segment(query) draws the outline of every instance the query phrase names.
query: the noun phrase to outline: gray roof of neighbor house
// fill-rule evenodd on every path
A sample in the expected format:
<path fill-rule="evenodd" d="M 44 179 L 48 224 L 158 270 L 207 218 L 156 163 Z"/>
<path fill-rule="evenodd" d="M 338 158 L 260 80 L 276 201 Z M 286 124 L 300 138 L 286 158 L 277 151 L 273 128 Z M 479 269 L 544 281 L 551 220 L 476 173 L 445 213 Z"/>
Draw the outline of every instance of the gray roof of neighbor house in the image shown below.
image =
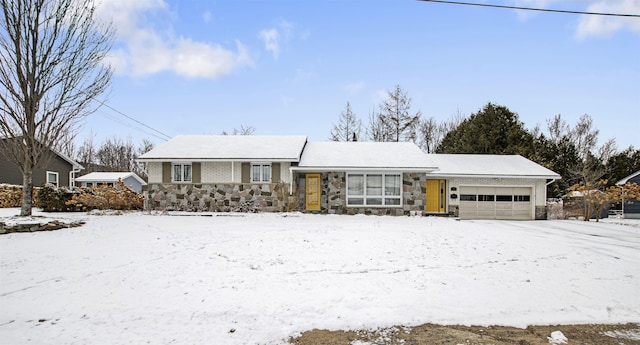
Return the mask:
<path fill-rule="evenodd" d="M 636 172 L 616 182 L 616 185 L 621 185 L 626 183 L 630 180 L 640 175 L 640 170 Z"/>
<path fill-rule="evenodd" d="M 148 185 L 145 181 L 136 174 L 132 172 L 93 172 L 79 177 L 78 176 L 75 180 L 79 182 L 115 182 L 119 179 L 123 180 L 129 177 L 133 177 L 135 179 L 143 185 Z"/>
<path fill-rule="evenodd" d="M 240 160 L 247 161 L 252 160 L 257 161 L 261 160 L 268 161 L 285 161 L 298 162 L 307 140 L 307 136 L 288 136 L 228 135 L 179 135 L 162 144 L 139 157 L 138 161 L 142 162 L 159 161 L 221 161 Z"/>
<path fill-rule="evenodd" d="M 324 171 L 337 169 L 344 170 L 386 170 L 427 172 L 437 168 L 429 163 L 422 152 L 415 144 L 407 142 L 308 142 L 305 148 L 298 166 L 291 170 L 313 170 Z"/>
<path fill-rule="evenodd" d="M 435 176 L 460 177 L 483 177 L 524 178 L 532 178 L 561 179 L 560 175 L 526 158 L 519 155 L 500 155 L 478 154 L 427 154 L 427 158 L 433 165 L 439 168 L 431 174 Z"/>

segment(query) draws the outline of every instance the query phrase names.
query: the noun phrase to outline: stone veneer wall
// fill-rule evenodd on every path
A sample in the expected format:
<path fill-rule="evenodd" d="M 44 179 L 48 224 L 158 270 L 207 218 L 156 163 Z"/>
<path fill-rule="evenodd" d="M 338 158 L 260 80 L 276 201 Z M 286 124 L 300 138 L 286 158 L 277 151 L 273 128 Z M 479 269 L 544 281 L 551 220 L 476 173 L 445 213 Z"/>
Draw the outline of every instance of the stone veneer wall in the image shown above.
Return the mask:
<path fill-rule="evenodd" d="M 403 173 L 402 191 L 403 199 L 401 207 L 346 207 L 346 172 L 325 172 L 321 174 L 321 211 L 305 211 L 327 214 L 347 214 L 352 215 L 356 214 L 379 215 L 399 215 L 423 214 L 425 206 L 426 190 L 426 175 L 418 173 Z M 296 195 L 299 203 L 298 208 L 304 211 L 305 207 L 305 174 L 301 173 L 296 176 L 297 182 L 297 188 Z"/>
<path fill-rule="evenodd" d="M 145 193 L 145 210 L 207 211 L 212 212 L 247 211 L 261 211 L 274 212 L 283 210 L 289 193 L 287 184 L 267 183 L 265 184 L 149 184 L 148 189 Z"/>

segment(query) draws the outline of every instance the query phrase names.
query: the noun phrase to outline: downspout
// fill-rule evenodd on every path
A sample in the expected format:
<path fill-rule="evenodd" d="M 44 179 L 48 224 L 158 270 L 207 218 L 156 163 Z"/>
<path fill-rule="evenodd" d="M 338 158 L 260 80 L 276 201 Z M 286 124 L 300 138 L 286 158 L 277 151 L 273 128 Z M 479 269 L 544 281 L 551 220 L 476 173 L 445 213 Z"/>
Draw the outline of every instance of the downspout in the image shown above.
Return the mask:
<path fill-rule="evenodd" d="M 75 167 L 69 172 L 69 188 L 71 188 L 72 189 L 75 185 L 75 175 L 76 173 L 81 171 L 83 169 L 79 167 L 78 167 L 77 171 Z"/>

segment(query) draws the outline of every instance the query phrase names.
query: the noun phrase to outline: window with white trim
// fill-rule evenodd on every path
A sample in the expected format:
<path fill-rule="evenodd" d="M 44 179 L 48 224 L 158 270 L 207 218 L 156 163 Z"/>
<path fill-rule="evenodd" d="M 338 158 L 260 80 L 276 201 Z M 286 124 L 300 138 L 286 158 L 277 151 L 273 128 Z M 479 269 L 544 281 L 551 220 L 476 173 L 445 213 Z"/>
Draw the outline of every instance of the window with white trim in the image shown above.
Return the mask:
<path fill-rule="evenodd" d="M 401 206 L 401 174 L 381 174 L 347 174 L 347 206 Z"/>
<path fill-rule="evenodd" d="M 192 182 L 192 167 L 191 163 L 172 163 L 172 182 Z"/>
<path fill-rule="evenodd" d="M 252 163 L 251 168 L 251 182 L 271 182 L 271 163 Z"/>
<path fill-rule="evenodd" d="M 59 176 L 58 172 L 48 171 L 46 173 L 46 183 L 49 184 L 55 185 L 57 188 L 59 185 Z"/>

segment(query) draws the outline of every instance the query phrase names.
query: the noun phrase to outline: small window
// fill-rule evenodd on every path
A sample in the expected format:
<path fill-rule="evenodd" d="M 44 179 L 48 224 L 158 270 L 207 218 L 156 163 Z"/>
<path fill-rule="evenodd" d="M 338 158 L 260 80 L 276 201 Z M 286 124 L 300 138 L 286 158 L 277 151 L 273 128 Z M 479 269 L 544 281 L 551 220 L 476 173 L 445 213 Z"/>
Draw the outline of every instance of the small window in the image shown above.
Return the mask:
<path fill-rule="evenodd" d="M 476 195 L 466 194 L 461 194 L 460 197 L 460 201 L 476 201 L 477 196 Z"/>
<path fill-rule="evenodd" d="M 46 174 L 46 183 L 49 184 L 55 185 L 57 188 L 59 185 L 59 176 L 58 172 L 47 171 Z"/>
<path fill-rule="evenodd" d="M 493 202 L 495 200 L 495 196 L 493 195 L 478 195 L 478 201 L 491 202 Z"/>
<path fill-rule="evenodd" d="M 192 166 L 189 162 L 185 164 L 173 164 L 172 175 L 172 181 L 175 182 L 191 182 L 192 178 Z"/>
<path fill-rule="evenodd" d="M 251 182 L 271 182 L 271 164 L 252 164 L 251 169 Z"/>
<path fill-rule="evenodd" d="M 511 202 L 513 198 L 512 199 L 512 195 L 496 195 L 496 201 L 501 202 Z"/>
<path fill-rule="evenodd" d="M 530 196 L 528 195 L 515 195 L 514 197 L 514 201 L 517 202 L 530 202 Z"/>

